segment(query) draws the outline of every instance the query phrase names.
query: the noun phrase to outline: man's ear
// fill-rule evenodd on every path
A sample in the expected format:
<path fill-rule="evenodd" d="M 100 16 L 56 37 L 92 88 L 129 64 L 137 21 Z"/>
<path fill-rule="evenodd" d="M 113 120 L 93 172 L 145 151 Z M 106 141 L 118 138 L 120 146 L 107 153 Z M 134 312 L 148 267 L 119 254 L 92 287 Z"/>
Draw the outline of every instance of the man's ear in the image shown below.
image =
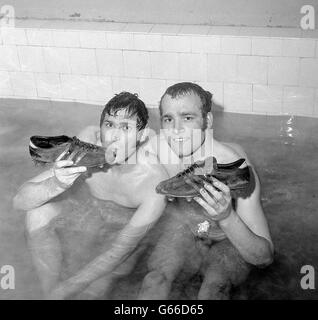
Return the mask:
<path fill-rule="evenodd" d="M 207 120 L 207 128 L 210 129 L 212 128 L 213 124 L 213 117 L 212 112 L 208 112 L 207 115 L 206 122 Z"/>
<path fill-rule="evenodd" d="M 149 129 L 150 131 L 148 124 L 146 127 L 138 132 L 138 139 L 141 143 L 145 141 L 149 135 Z"/>

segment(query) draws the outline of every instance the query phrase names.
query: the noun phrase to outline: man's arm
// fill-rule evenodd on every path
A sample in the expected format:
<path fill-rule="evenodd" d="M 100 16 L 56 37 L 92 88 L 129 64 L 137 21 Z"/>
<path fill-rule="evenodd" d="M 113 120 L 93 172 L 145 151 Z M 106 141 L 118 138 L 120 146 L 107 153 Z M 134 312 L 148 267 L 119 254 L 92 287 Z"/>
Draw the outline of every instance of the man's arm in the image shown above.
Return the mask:
<path fill-rule="evenodd" d="M 74 181 L 78 178 L 80 174 L 86 171 L 86 167 L 68 168 L 64 168 L 72 165 L 73 161 L 57 161 L 52 169 L 48 170 L 29 180 L 21 186 L 13 200 L 13 204 L 16 209 L 28 211 L 29 210 L 39 207 L 52 199 L 62 193 L 72 185 Z M 99 142 L 99 126 L 88 126 L 79 132 L 78 138 L 83 141 L 95 144 Z"/>
<path fill-rule="evenodd" d="M 268 240 L 269 241 L 272 252 L 274 251 L 274 246 L 270 234 L 269 228 L 263 209 L 261 202 L 261 186 L 259 178 L 257 173 L 253 165 L 250 161 L 246 153 L 242 147 L 236 144 L 231 145 L 237 152 L 240 156 L 245 158 L 247 164 L 254 171 L 252 172 L 255 180 L 255 187 L 254 191 L 250 197 L 245 199 L 241 198 L 237 198 L 237 212 L 242 219 L 249 227 L 254 233 Z M 252 213 L 255 212 L 255 214 Z"/>
<path fill-rule="evenodd" d="M 53 168 L 42 173 L 26 182 L 19 188 L 18 192 L 14 198 L 13 201 L 14 208 L 27 211 L 39 207 L 60 194 L 70 187 L 73 183 L 80 175 L 82 173 L 86 171 L 86 167 L 81 167 L 67 168 L 67 166 L 71 166 L 74 162 L 65 160 L 56 162 Z"/>
<path fill-rule="evenodd" d="M 240 155 L 246 159 L 247 164 L 251 166 L 255 179 L 255 188 L 251 195 L 247 199 L 238 198 L 236 211 L 232 208 L 231 203 L 230 190 L 226 185 L 216 180 L 212 185 L 208 185 L 204 188 L 209 192 L 203 192 L 202 197 L 195 200 L 206 209 L 207 213 L 214 217 L 222 214 L 226 217 L 218 222 L 220 228 L 224 231 L 228 238 L 241 254 L 245 261 L 254 265 L 261 266 L 269 265 L 272 261 L 274 248 L 271 238 L 267 222 L 261 205 L 260 196 L 260 182 L 256 173 L 243 150 L 238 150 Z M 222 191 L 218 192 L 215 187 Z"/>
<path fill-rule="evenodd" d="M 91 283 L 97 279 L 115 270 L 135 249 L 142 238 L 146 235 L 149 230 L 156 222 L 164 211 L 166 204 L 165 197 L 155 193 L 155 186 L 163 179 L 160 177 L 149 177 L 148 182 L 144 182 L 144 187 L 141 192 L 144 199 L 129 222 L 121 231 L 116 238 L 109 249 L 96 258 L 82 269 L 77 274 L 65 281 L 52 292 L 51 299 L 63 299 L 79 292 L 86 288 Z M 146 193 L 142 191 L 147 189 Z"/>
<path fill-rule="evenodd" d="M 253 168 L 255 179 L 255 188 L 251 196 L 245 199 L 241 198 L 237 198 L 237 207 L 235 212 L 233 208 L 229 218 L 220 221 L 219 225 L 227 235 L 229 239 L 238 250 L 246 261 L 257 266 L 265 266 L 271 264 L 273 257 L 274 247 L 271 238 L 268 226 L 263 210 L 260 199 L 260 182 L 254 168 Z"/>

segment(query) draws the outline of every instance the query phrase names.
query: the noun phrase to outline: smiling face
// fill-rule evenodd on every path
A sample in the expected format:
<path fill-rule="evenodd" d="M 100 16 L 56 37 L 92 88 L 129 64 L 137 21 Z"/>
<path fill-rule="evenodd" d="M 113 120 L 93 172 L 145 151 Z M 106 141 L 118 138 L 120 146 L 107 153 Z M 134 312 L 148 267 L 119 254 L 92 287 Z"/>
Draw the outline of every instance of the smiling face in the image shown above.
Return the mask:
<path fill-rule="evenodd" d="M 208 119 L 203 119 L 202 108 L 202 102 L 198 95 L 194 93 L 189 93 L 173 98 L 169 95 L 164 96 L 161 102 L 161 126 L 164 132 L 165 137 L 173 151 L 181 158 L 190 155 L 200 148 L 205 139 L 205 131 Z"/>
<path fill-rule="evenodd" d="M 129 117 L 124 109 L 120 109 L 114 114 L 108 115 L 107 113 L 101 125 L 101 142 L 104 147 L 108 146 L 115 156 L 115 160 L 114 163 L 120 164 L 125 162 L 132 154 L 136 152 L 137 146 L 141 136 L 141 131 L 138 131 L 137 126 L 137 120 L 136 116 Z"/>

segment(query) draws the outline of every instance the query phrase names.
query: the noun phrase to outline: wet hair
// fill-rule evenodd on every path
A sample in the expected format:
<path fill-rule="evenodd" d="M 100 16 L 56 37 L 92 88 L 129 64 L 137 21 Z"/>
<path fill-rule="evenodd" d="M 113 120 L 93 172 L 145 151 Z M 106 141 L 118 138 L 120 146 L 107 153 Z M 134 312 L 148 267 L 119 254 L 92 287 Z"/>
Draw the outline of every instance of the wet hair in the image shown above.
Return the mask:
<path fill-rule="evenodd" d="M 202 115 L 205 120 L 206 117 L 208 112 L 210 112 L 212 108 L 212 96 L 213 96 L 209 91 L 205 91 L 202 87 L 194 83 L 188 82 L 182 82 L 173 85 L 167 88 L 167 89 L 161 98 L 159 106 L 160 113 L 162 113 L 162 109 L 161 107 L 162 101 L 165 95 L 169 95 L 170 97 L 174 99 L 179 97 L 182 96 L 193 93 L 197 95 L 200 99 L 202 103 Z"/>
<path fill-rule="evenodd" d="M 148 111 L 143 101 L 139 99 L 137 94 L 133 94 L 128 92 L 122 92 L 115 95 L 105 106 L 102 112 L 100 120 L 100 126 L 102 126 L 106 115 L 110 115 L 115 116 L 120 110 L 125 110 L 126 114 L 130 117 L 137 116 L 137 129 L 140 130 L 144 129 L 146 127 L 149 118 Z"/>

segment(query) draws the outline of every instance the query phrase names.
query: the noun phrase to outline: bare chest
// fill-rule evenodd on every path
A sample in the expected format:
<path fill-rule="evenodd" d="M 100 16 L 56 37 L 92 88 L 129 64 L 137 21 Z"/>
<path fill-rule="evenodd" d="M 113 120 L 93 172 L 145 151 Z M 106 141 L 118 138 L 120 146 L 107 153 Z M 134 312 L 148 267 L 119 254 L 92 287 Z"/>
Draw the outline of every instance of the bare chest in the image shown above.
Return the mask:
<path fill-rule="evenodd" d="M 87 183 L 93 196 L 99 199 L 113 201 L 118 204 L 128 207 L 132 208 L 136 208 L 138 205 L 138 199 L 137 201 L 135 186 L 133 178 L 128 175 L 122 176 L 113 175 L 106 172 L 99 172 L 92 175 L 92 176 L 86 179 L 86 183 Z"/>

